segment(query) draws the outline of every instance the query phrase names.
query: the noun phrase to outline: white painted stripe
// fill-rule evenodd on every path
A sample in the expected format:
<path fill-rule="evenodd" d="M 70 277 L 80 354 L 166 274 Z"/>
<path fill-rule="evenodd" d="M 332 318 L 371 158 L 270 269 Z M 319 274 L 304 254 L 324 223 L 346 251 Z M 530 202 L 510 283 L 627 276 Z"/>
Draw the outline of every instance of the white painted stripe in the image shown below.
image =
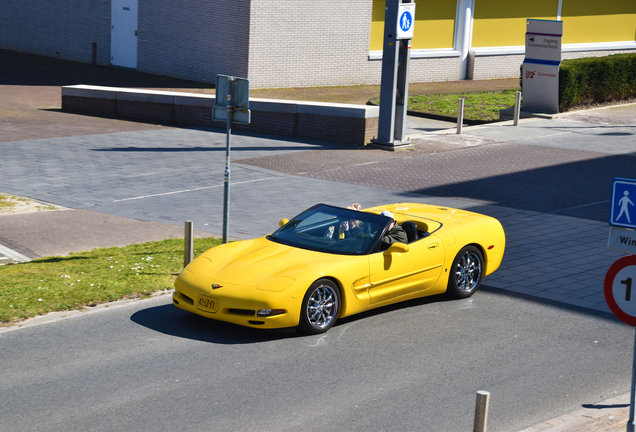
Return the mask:
<path fill-rule="evenodd" d="M 31 259 L 19 253 L 1 245 L 0 246 L 0 254 L 4 255 L 14 261 L 21 262 L 27 262 L 31 260 Z"/>
<path fill-rule="evenodd" d="M 141 196 L 115 200 L 112 202 L 118 202 L 148 198 L 152 197 L 169 195 L 188 192 L 208 189 L 222 187 L 225 185 L 223 184 L 218 185 L 203 187 L 184 190 L 170 192 Z M 270 177 L 266 178 L 258 179 L 239 182 L 231 182 L 230 185 L 237 185 L 255 182 L 272 179 L 277 179 L 282 177 Z"/>

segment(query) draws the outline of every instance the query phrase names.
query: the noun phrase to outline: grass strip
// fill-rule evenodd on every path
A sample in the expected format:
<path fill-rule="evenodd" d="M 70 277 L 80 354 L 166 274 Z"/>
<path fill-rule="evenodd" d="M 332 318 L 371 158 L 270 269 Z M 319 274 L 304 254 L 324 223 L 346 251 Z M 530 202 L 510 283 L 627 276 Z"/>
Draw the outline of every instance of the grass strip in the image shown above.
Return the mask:
<path fill-rule="evenodd" d="M 7 210 L 12 208 L 16 206 L 16 202 L 15 201 L 16 197 L 10 197 L 9 195 L 1 194 L 0 195 L 0 210 Z"/>
<path fill-rule="evenodd" d="M 9 264 L 0 267 L 0 325 L 55 311 L 70 310 L 126 298 L 146 297 L 155 291 L 172 288 L 175 279 L 183 267 L 184 239 L 169 239 L 161 241 L 136 244 L 119 248 L 102 248 L 61 257 L 48 257 L 25 263 Z M 221 240 L 213 238 L 198 238 L 194 240 L 195 254 L 199 254 L 212 247 L 221 244 Z"/>
<path fill-rule="evenodd" d="M 408 110 L 420 112 L 453 117 L 457 117 L 459 98 L 464 98 L 464 118 L 470 120 L 493 121 L 498 121 L 500 109 L 510 108 L 515 106 L 515 98 L 517 90 L 501 90 L 503 91 L 471 93 L 427 95 L 417 95 L 409 97 L 409 101 Z"/>

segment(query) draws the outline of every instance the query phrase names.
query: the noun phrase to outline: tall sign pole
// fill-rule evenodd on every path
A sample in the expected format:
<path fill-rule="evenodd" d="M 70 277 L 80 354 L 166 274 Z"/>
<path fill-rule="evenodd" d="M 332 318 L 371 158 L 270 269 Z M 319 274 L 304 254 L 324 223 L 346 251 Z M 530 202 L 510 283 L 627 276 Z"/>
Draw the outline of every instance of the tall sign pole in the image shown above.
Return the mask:
<path fill-rule="evenodd" d="M 411 41 L 414 32 L 415 10 L 414 0 L 386 0 L 384 37 L 382 63 L 382 69 L 378 137 L 372 141 L 374 146 L 391 150 L 412 147 L 411 142 L 405 136 L 408 99 L 409 69 Z"/>
<path fill-rule="evenodd" d="M 636 180 L 631 179 L 615 178 L 612 184 L 612 194 L 610 214 L 610 234 L 607 246 L 611 249 L 631 254 L 618 259 L 609 269 L 604 279 L 604 295 L 609 308 L 615 316 L 625 323 L 636 327 L 636 254 L 636 205 L 631 198 L 636 199 Z M 636 398 L 636 334 L 635 332 L 630 402 L 630 412 L 626 432 L 636 432 L 635 412 Z"/>
<path fill-rule="evenodd" d="M 230 169 L 231 123 L 245 124 L 249 124 L 251 119 L 251 113 L 249 109 L 249 80 L 225 75 L 217 75 L 216 94 L 216 101 L 213 110 L 213 120 L 226 122 L 226 155 L 224 177 L 224 200 L 223 223 L 223 243 L 228 243 L 229 210 L 230 196 Z"/>

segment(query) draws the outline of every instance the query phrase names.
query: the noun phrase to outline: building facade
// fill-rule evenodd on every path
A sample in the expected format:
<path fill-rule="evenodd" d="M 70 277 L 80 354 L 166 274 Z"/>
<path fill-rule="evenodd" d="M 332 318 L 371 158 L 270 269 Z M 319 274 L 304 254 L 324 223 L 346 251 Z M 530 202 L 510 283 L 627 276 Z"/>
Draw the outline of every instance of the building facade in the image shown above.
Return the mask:
<path fill-rule="evenodd" d="M 82 62 L 131 68 L 144 72 L 213 83 L 217 73 L 249 78 L 251 88 L 266 88 L 374 84 L 380 83 L 385 0 L 3 0 L 0 4 L 0 48 Z M 410 82 L 454 81 L 461 79 L 487 79 L 517 77 L 524 55 L 526 19 L 563 20 L 563 58 L 578 58 L 636 51 L 636 0 L 535 0 L 528 2 L 504 0 L 416 0 L 415 34 L 412 40 Z"/>

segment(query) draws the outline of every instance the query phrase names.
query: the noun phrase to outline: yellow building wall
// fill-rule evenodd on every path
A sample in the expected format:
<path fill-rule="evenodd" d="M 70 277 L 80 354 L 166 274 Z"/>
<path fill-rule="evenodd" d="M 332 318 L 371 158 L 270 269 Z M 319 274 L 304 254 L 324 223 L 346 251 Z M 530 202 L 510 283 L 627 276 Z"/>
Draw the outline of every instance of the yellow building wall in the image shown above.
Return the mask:
<path fill-rule="evenodd" d="M 516 46 L 525 45 L 526 19 L 533 19 L 556 20 L 558 9 L 558 0 L 534 0 L 530 2 L 505 0 L 475 0 L 472 47 L 478 48 L 485 47 Z"/>
<path fill-rule="evenodd" d="M 416 0 L 414 36 L 411 42 L 411 49 L 452 49 L 454 42 L 455 23 L 457 2 L 452 0 Z M 370 46 L 370 51 L 381 51 L 383 47 L 384 21 L 385 15 L 385 0 L 373 0 Z"/>
<path fill-rule="evenodd" d="M 563 44 L 614 42 L 636 41 L 636 0 L 562 0 L 561 19 L 564 23 Z M 475 0 L 472 45 L 475 48 L 510 46 L 523 46 L 525 42 L 526 19 L 534 19 L 557 20 L 559 0 L 535 0 L 526 2 L 515 0 Z M 457 4 L 457 0 L 416 0 L 416 8 L 414 37 L 412 41 L 412 49 L 452 49 L 454 45 L 455 24 Z M 382 51 L 383 43 L 385 0 L 373 0 L 370 46 L 370 51 Z"/>
<path fill-rule="evenodd" d="M 564 23 L 564 33 L 562 41 L 564 44 L 614 42 L 636 41 L 636 0 L 606 0 L 600 1 L 562 0 L 562 19 Z"/>

